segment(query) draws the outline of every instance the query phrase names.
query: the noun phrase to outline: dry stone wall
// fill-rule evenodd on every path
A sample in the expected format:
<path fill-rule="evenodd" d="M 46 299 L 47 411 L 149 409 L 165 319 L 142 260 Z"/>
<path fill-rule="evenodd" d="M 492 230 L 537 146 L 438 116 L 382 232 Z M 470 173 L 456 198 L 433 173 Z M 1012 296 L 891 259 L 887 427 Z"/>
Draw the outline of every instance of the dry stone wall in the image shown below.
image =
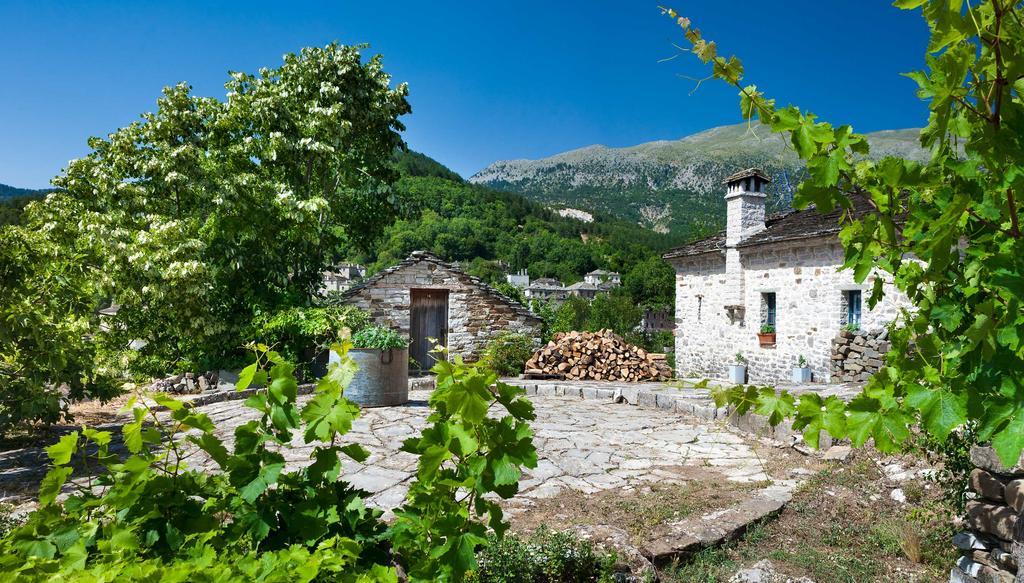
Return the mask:
<path fill-rule="evenodd" d="M 460 355 L 468 361 L 476 360 L 491 340 L 504 332 L 522 333 L 539 343 L 541 320 L 521 304 L 504 296 L 477 278 L 470 275 L 428 253 L 416 252 L 406 260 L 374 276 L 346 293 L 346 302 L 368 311 L 377 324 L 394 328 L 408 338 L 410 331 L 411 289 L 439 289 L 448 291 L 448 348 L 451 355 Z"/>
<path fill-rule="evenodd" d="M 884 363 L 884 356 L 889 351 L 888 330 L 884 329 L 867 332 L 863 330 L 853 331 L 841 330 L 832 343 L 831 368 L 831 382 L 843 382 L 866 381 L 872 375 L 878 372 Z"/>
<path fill-rule="evenodd" d="M 1019 464 L 1013 468 L 1003 467 L 992 448 L 975 446 L 971 451 L 971 461 L 976 467 L 970 475 L 970 486 L 973 498 L 967 504 L 966 530 L 954 536 L 953 543 L 961 555 L 951 572 L 950 583 L 1011 583 L 1015 581 L 1020 563 L 1022 548 L 1021 543 L 1012 541 L 1020 540 L 1024 524 L 1018 525 L 1019 517 L 1024 510 L 1024 468 Z"/>

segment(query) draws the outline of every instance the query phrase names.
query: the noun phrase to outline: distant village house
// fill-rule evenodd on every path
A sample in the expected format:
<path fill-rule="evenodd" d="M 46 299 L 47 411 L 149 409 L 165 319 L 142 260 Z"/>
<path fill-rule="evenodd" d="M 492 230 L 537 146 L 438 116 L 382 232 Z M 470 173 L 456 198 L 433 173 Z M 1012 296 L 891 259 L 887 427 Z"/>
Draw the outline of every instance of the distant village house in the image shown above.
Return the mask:
<path fill-rule="evenodd" d="M 330 270 L 323 273 L 323 281 L 321 289 L 321 293 L 334 292 L 342 292 L 350 288 L 355 282 L 366 276 L 366 267 L 357 264 L 345 262 L 338 265 Z"/>

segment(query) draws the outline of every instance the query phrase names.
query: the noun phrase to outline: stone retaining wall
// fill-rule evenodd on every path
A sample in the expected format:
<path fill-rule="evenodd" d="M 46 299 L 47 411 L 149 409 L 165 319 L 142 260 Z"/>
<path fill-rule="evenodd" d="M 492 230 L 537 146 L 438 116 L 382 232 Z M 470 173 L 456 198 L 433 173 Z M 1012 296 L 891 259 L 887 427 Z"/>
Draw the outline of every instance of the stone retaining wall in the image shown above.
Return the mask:
<path fill-rule="evenodd" d="M 970 477 L 970 488 L 974 497 L 967 503 L 966 530 L 956 535 L 952 541 L 962 555 L 951 570 L 950 583 L 1012 583 L 1016 580 L 1022 543 L 1012 542 L 1016 536 L 1018 518 L 1024 508 L 1024 467 L 1004 468 L 991 448 L 975 446 L 971 451 L 971 461 L 976 466 Z"/>
<path fill-rule="evenodd" d="M 869 332 L 861 330 L 855 331 L 842 330 L 832 342 L 831 363 L 831 382 L 843 382 L 866 381 L 869 377 L 878 372 L 884 364 L 884 356 L 889 351 L 888 332 L 885 328 Z"/>

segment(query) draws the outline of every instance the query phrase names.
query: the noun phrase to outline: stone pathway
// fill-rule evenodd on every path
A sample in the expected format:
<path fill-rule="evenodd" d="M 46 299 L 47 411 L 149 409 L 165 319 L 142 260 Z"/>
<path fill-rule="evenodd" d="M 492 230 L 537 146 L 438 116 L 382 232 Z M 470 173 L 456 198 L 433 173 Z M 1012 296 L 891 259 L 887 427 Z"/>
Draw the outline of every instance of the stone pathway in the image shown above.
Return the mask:
<path fill-rule="evenodd" d="M 566 489 L 587 493 L 616 488 L 631 488 L 646 482 L 684 482 L 689 480 L 687 468 L 712 469 L 723 479 L 744 482 L 760 482 L 769 480 L 762 463 L 748 439 L 724 427 L 683 418 L 667 411 L 633 407 L 608 401 L 599 403 L 578 398 L 552 395 L 533 398 L 538 418 L 532 424 L 539 456 L 538 468 L 524 472 L 519 499 L 551 497 Z M 405 439 L 417 435 L 424 426 L 429 409 L 426 403 L 429 391 L 412 391 L 410 403 L 397 407 L 365 409 L 345 439 L 364 445 L 372 454 L 362 465 L 350 460 L 344 463 L 343 476 L 354 485 L 371 493 L 368 504 L 386 509 L 396 506 L 402 501 L 415 471 L 417 457 L 398 450 Z M 214 420 L 222 437 L 230 442 L 234 429 L 256 416 L 235 400 L 199 407 Z M 290 467 L 306 464 L 312 449 L 298 438 L 286 455 Z"/>

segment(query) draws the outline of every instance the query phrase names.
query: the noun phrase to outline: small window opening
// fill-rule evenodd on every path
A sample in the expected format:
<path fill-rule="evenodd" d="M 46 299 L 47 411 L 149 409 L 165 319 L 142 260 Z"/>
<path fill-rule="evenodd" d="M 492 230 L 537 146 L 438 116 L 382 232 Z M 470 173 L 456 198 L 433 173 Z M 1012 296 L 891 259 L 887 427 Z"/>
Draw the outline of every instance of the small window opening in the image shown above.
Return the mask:
<path fill-rule="evenodd" d="M 845 325 L 858 328 L 861 326 L 862 304 L 862 292 L 859 290 L 852 290 L 844 292 L 846 306 L 845 315 Z"/>
<path fill-rule="evenodd" d="M 774 328 L 776 325 L 776 293 L 772 292 L 764 292 L 761 294 L 762 304 L 762 326 L 770 326 Z"/>

